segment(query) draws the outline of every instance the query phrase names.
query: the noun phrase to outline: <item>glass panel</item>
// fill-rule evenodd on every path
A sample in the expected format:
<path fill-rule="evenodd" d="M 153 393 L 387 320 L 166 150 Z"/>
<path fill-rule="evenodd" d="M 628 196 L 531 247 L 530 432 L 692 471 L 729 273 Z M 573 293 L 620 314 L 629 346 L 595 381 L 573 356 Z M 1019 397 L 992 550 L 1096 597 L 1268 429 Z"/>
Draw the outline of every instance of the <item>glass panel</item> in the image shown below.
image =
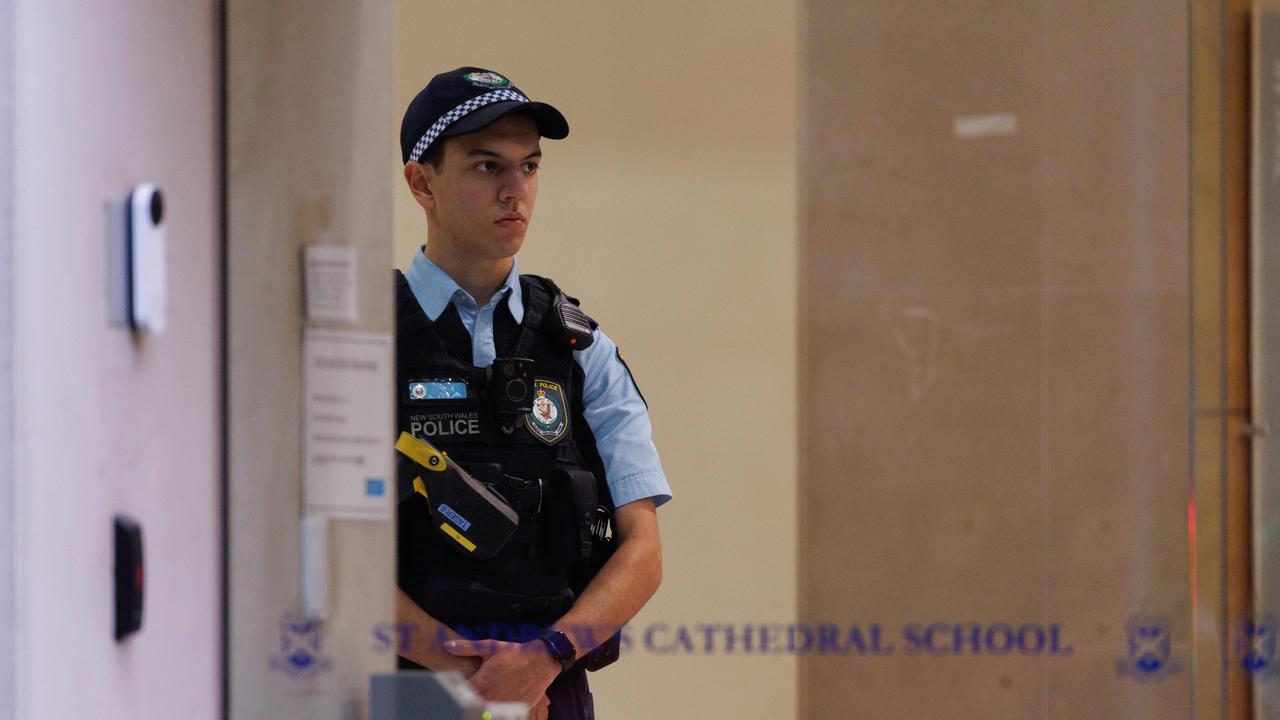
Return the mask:
<path fill-rule="evenodd" d="M 520 254 L 521 270 L 553 275 L 623 346 L 644 390 L 675 500 L 659 511 L 666 558 L 664 586 L 624 631 L 623 662 L 591 677 L 599 709 L 610 717 L 1249 718 L 1253 681 L 1240 650 L 1261 624 L 1249 609 L 1248 365 L 1246 327 L 1247 7 L 1233 0 L 962 4 L 803 0 L 734 12 L 664 0 L 567 14 L 518 13 L 518 24 L 542 41 L 536 58 L 508 53 L 471 9 L 398 4 L 398 112 L 431 76 L 487 50 L 521 88 L 564 109 L 575 132 L 564 142 L 545 142 L 539 215 Z M 396 179 L 396 263 L 404 269 L 425 239 L 422 209 Z M 422 44 L 421 27 L 451 28 Z"/>
<path fill-rule="evenodd" d="M 990 6 L 814 1 L 809 6 L 805 145 L 803 278 L 804 400 L 801 620 L 884 637 L 878 649 L 854 644 L 846 657 L 812 653 L 801 660 L 803 716 L 835 718 L 854 707 L 862 717 L 1187 717 L 1199 703 L 1202 674 L 1221 675 L 1217 638 L 1204 668 L 1195 639 L 1205 613 L 1219 632 L 1226 580 L 1222 559 L 1224 383 L 1196 384 L 1201 371 L 1217 379 L 1224 371 L 1222 254 L 1223 188 L 1214 186 L 1208 215 L 1189 192 L 1193 170 L 1188 150 L 1199 137 L 1198 75 L 1190 77 L 1192 6 L 1135 2 L 1012 3 Z M 1213 220 L 1212 257 L 1191 251 L 1192 223 Z M 1206 57 L 1221 91 L 1221 44 L 1215 36 Z M 1220 171 L 1223 151 L 1215 134 L 1204 151 Z M 1198 325 L 1187 309 L 1209 312 L 1214 326 Z M 1224 110 L 1217 95 L 1203 108 L 1216 120 Z M 1204 577 L 1212 578 L 1214 593 L 1201 592 Z M 1221 31 L 1221 6 L 1209 24 Z"/>

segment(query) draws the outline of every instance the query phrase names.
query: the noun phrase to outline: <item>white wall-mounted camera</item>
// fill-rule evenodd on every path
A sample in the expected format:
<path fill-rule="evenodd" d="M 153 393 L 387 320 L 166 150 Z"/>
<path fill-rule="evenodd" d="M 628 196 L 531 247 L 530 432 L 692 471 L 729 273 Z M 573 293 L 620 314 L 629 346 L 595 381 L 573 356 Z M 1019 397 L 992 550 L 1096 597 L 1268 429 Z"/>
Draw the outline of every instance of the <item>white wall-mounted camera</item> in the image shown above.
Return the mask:
<path fill-rule="evenodd" d="M 164 199 L 161 190 L 155 184 L 141 184 L 133 190 L 127 203 L 127 237 L 129 320 L 135 330 L 157 334 L 165 328 L 167 302 L 165 230 L 164 219 Z"/>

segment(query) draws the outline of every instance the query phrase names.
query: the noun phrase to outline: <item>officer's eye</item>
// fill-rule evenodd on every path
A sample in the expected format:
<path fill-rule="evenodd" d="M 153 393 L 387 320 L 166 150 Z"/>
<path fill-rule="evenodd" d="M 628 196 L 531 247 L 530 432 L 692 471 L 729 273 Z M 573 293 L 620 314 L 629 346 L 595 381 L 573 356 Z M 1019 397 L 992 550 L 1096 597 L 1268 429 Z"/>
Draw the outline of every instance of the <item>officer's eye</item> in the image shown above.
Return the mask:
<path fill-rule="evenodd" d="M 540 165 L 536 162 L 527 162 L 523 164 L 524 171 L 529 174 L 534 174 L 538 169 Z"/>

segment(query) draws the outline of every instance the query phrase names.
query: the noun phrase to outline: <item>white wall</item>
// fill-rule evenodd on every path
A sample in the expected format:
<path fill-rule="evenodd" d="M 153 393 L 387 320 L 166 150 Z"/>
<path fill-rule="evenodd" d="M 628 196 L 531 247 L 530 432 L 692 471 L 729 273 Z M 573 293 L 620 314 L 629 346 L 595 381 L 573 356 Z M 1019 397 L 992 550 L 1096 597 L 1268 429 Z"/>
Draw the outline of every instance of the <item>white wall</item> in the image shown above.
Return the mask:
<path fill-rule="evenodd" d="M 0 0 L 0 667 L 9 669 L 0 673 L 0 718 L 13 717 L 14 707 L 14 636 L 14 569 L 13 444 L 13 349 L 12 322 L 13 317 L 12 214 L 11 198 L 13 187 L 12 164 L 12 140 L 13 102 L 12 93 L 12 0 Z"/>
<path fill-rule="evenodd" d="M 214 718 L 219 708 L 218 502 L 219 454 L 217 25 L 214 2 L 17 0 L 14 5 L 13 259 L 15 551 L 16 717 L 46 720 L 65 718 Z M 169 330 L 141 341 L 107 323 L 104 201 L 125 197 L 135 182 L 158 181 L 166 192 L 169 251 Z M 143 524 L 146 559 L 145 618 L 141 632 L 122 644 L 113 640 L 112 517 L 125 512 Z"/>

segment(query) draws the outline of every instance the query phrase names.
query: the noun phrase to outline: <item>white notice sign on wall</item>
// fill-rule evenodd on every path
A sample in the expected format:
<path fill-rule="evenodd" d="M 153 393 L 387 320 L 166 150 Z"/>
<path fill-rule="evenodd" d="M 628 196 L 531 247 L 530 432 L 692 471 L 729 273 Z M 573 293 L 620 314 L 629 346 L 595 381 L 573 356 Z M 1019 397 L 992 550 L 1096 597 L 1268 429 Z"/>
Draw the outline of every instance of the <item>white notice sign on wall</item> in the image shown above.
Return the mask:
<path fill-rule="evenodd" d="M 338 321 L 353 322 L 358 320 L 358 255 L 357 248 L 345 245 L 313 244 L 304 247 L 305 285 L 307 316 L 310 321 Z"/>
<path fill-rule="evenodd" d="M 334 516 L 388 519 L 390 512 L 390 496 L 394 489 L 393 460 L 392 338 L 386 334 L 307 330 L 304 337 L 304 512 Z"/>

